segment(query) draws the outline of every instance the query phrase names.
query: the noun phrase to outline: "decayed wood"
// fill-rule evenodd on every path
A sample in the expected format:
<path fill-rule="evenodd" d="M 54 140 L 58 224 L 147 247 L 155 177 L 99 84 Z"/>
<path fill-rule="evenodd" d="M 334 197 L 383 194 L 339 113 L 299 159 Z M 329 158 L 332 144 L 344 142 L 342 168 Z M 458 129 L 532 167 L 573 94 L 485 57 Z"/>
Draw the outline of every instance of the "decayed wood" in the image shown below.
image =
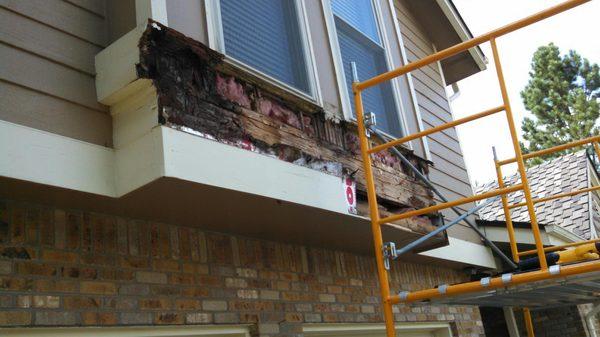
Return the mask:
<path fill-rule="evenodd" d="M 352 176 L 356 181 L 359 194 L 364 195 L 364 176 L 359 151 L 355 125 L 351 123 L 326 120 L 324 111 L 314 104 L 295 98 L 248 73 L 225 62 L 222 55 L 191 39 L 173 30 L 152 21 L 140 41 L 140 62 L 137 70 L 141 77 L 152 79 L 157 90 L 161 123 L 179 128 L 184 127 L 223 142 L 250 149 L 285 160 L 340 176 Z M 431 191 L 413 177 L 390 152 L 383 152 L 373 157 L 376 185 L 383 214 L 424 207 L 433 203 Z M 395 224 L 414 231 L 425 232 L 430 231 L 432 227 L 426 216 Z M 428 162 L 416 156 L 410 150 L 402 149 L 406 156 L 417 166 L 427 172 Z"/>

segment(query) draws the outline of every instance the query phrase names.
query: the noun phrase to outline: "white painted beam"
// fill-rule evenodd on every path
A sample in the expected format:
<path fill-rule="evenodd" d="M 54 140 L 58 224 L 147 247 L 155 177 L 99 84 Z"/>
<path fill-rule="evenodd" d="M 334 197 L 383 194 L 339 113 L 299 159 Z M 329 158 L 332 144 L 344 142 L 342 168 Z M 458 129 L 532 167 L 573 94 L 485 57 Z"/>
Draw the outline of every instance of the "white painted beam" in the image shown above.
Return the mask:
<path fill-rule="evenodd" d="M 114 166 L 114 154 L 112 149 L 43 131 L 4 121 L 0 121 L 0 172 L 1 176 L 64 188 L 97 194 L 105 196 L 115 196 L 115 185 L 113 173 Z"/>

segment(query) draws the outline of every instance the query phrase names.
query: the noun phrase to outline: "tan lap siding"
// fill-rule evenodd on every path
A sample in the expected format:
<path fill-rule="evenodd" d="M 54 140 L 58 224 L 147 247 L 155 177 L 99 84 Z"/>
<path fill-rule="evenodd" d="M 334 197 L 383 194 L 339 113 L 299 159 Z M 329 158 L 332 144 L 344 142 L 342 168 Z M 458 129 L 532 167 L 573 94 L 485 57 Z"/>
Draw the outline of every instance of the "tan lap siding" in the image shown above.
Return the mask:
<path fill-rule="evenodd" d="M 430 178 L 436 186 L 450 200 L 466 197 L 472 195 L 469 177 L 466 168 L 456 130 L 452 128 L 434 134 L 428 137 L 428 143 L 434 165 L 430 172 Z M 412 72 L 413 82 L 424 127 L 427 129 L 433 127 L 438 126 L 453 120 L 442 77 L 437 64 L 433 64 Z M 424 31 L 420 26 L 417 19 L 412 15 L 406 4 L 406 0 L 396 0 L 395 5 L 408 62 L 415 61 L 435 52 L 432 44 Z M 476 240 L 475 234 L 466 228 L 457 227 L 451 230 L 452 235 L 463 239 Z M 474 204 L 467 204 L 459 207 L 464 210 L 471 208 Z M 451 219 L 455 217 L 453 212 L 445 212 L 446 216 Z"/>
<path fill-rule="evenodd" d="M 111 120 L 107 107 L 98 103 L 96 98 L 94 57 L 107 43 L 107 27 L 104 15 L 104 0 L 30 0 L 26 1 L 0 0 L 0 19 L 4 24 L 0 26 L 0 59 L 10 67 L 0 67 L 0 98 L 4 104 L 0 111 L 0 119 L 104 146 L 112 146 L 112 131 Z"/>

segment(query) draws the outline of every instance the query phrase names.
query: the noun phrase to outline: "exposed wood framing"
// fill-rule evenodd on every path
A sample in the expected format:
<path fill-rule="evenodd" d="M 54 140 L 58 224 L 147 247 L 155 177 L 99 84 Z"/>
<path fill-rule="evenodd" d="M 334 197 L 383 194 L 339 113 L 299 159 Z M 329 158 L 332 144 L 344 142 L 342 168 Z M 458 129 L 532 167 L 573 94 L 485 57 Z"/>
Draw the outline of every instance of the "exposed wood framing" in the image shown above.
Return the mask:
<path fill-rule="evenodd" d="M 351 123 L 328 120 L 322 108 L 275 87 L 227 62 L 223 55 L 172 29 L 151 21 L 140 41 L 140 62 L 137 67 L 139 77 L 151 79 L 157 89 L 160 123 L 246 149 L 277 157 L 282 160 L 324 171 L 339 176 L 350 176 L 356 179 L 360 198 L 364 192 L 364 183 L 355 126 Z M 433 203 L 432 193 L 411 175 L 390 152 L 382 152 L 374 158 L 376 184 L 384 214 L 423 207 Z M 433 227 L 426 217 L 398 223 L 424 233 Z M 408 150 L 403 150 L 408 158 L 418 167 L 427 173 L 429 162 L 418 157 Z"/>

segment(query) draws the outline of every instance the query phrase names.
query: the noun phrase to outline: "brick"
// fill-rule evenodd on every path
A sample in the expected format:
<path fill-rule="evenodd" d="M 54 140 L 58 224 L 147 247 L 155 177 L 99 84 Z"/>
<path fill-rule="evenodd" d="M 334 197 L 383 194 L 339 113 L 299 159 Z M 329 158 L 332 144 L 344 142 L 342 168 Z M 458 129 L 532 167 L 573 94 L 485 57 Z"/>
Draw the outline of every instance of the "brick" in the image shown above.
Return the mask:
<path fill-rule="evenodd" d="M 65 309 L 92 309 L 101 307 L 101 299 L 94 297 L 65 297 L 63 300 L 63 305 Z"/>
<path fill-rule="evenodd" d="M 236 275 L 240 277 L 251 278 L 256 278 L 258 277 L 258 273 L 257 270 L 253 269 L 245 268 L 236 268 Z"/>
<path fill-rule="evenodd" d="M 179 299 L 175 301 L 175 308 L 178 310 L 193 310 L 200 309 L 201 306 L 200 301 L 191 299 Z"/>
<path fill-rule="evenodd" d="M 235 288 L 246 288 L 248 285 L 246 280 L 238 278 L 227 278 L 226 277 L 225 282 L 226 287 Z"/>
<path fill-rule="evenodd" d="M 65 326 L 75 325 L 77 322 L 77 313 L 73 312 L 51 311 L 41 312 L 39 311 L 35 313 L 35 325 L 67 325 Z"/>
<path fill-rule="evenodd" d="M 139 271 L 137 272 L 136 273 L 136 279 L 138 282 L 145 283 L 162 284 L 166 284 L 167 282 L 167 275 L 163 273 L 153 272 Z"/>
<path fill-rule="evenodd" d="M 124 284 L 119 287 L 119 294 L 124 295 L 148 295 L 150 291 L 150 287 L 148 285 L 138 284 Z"/>
<path fill-rule="evenodd" d="M 34 281 L 33 287 L 36 291 L 41 292 L 69 292 L 71 293 L 79 291 L 79 283 L 77 282 L 65 280 L 40 279 L 39 279 Z"/>
<path fill-rule="evenodd" d="M 66 262 L 73 263 L 77 261 L 78 257 L 79 256 L 75 253 L 56 250 L 43 250 L 41 256 L 42 260 L 44 260 L 50 262 Z"/>
<path fill-rule="evenodd" d="M 279 300 L 280 296 L 280 292 L 271 290 L 261 290 L 260 293 L 260 297 L 261 299 L 270 300 Z"/>
<path fill-rule="evenodd" d="M 36 258 L 36 252 L 31 249 L 24 247 L 4 247 L 0 249 L 0 257 L 4 257 L 10 259 L 19 259 L 28 260 Z"/>
<path fill-rule="evenodd" d="M 105 294 L 109 295 L 116 294 L 117 291 L 116 284 L 111 282 L 87 281 L 83 281 L 85 282 L 81 282 L 80 289 L 81 293 L 101 294 Z"/>
<path fill-rule="evenodd" d="M 54 213 L 55 238 L 55 247 L 61 249 L 65 249 L 66 221 L 66 216 L 65 211 L 56 209 Z"/>
<path fill-rule="evenodd" d="M 214 322 L 216 323 L 220 323 L 235 324 L 240 322 L 239 317 L 237 313 L 216 313 L 214 316 Z"/>
<path fill-rule="evenodd" d="M 279 325 L 280 324 L 264 323 L 258 325 L 258 329 L 261 335 L 266 334 L 277 334 L 280 332 Z"/>
<path fill-rule="evenodd" d="M 188 273 L 204 275 L 208 275 L 209 273 L 209 269 L 208 265 L 204 264 L 192 263 L 188 262 L 184 262 L 182 265 L 182 270 L 184 273 Z"/>
<path fill-rule="evenodd" d="M 375 313 L 375 307 L 372 305 L 361 305 L 361 312 L 364 313 Z"/>
<path fill-rule="evenodd" d="M 327 294 L 319 294 L 319 301 L 322 302 L 336 302 L 335 295 Z"/>
<path fill-rule="evenodd" d="M 15 307 L 14 300 L 14 296 L 8 295 L 0 295 L 0 308 L 13 308 Z"/>
<path fill-rule="evenodd" d="M 189 324 L 202 324 L 211 323 L 212 321 L 212 314 L 206 313 L 189 313 L 187 314 L 186 315 L 186 323 Z"/>
<path fill-rule="evenodd" d="M 91 268 L 69 267 L 60 267 L 60 273 L 62 277 L 72 278 L 76 278 L 88 280 L 93 280 L 98 278 L 98 270 Z"/>
<path fill-rule="evenodd" d="M 158 324 L 183 324 L 185 319 L 185 318 L 184 314 L 180 313 L 157 313 L 155 316 L 155 322 Z"/>
<path fill-rule="evenodd" d="M 30 308 L 32 305 L 32 297 L 29 295 L 22 295 L 17 297 L 17 307 L 22 308 Z"/>
<path fill-rule="evenodd" d="M 27 275 L 48 276 L 53 276 L 57 273 L 55 268 L 46 264 L 41 264 L 27 261 L 29 262 L 17 262 L 17 273 L 21 275 Z"/>
<path fill-rule="evenodd" d="M 111 308 L 113 308 L 119 310 L 132 310 L 137 308 L 138 304 L 138 303 L 137 299 L 125 297 L 120 297 L 118 298 L 114 298 L 109 300 L 106 305 Z"/>
<path fill-rule="evenodd" d="M 116 313 L 108 312 L 82 312 L 81 315 L 82 323 L 85 325 L 117 325 L 117 317 Z"/>
<path fill-rule="evenodd" d="M 0 311 L 0 326 L 18 326 L 29 325 L 31 322 L 31 313 L 23 311 Z"/>
<path fill-rule="evenodd" d="M 320 314 L 309 313 L 305 313 L 307 314 L 304 314 L 305 322 L 310 323 L 318 323 L 322 322 L 322 318 Z"/>
<path fill-rule="evenodd" d="M 120 323 L 124 325 L 147 325 L 152 323 L 152 314 L 150 313 L 121 313 L 120 318 Z"/>
<path fill-rule="evenodd" d="M 153 264 L 153 269 L 159 271 L 167 271 L 175 272 L 180 271 L 180 266 L 179 261 L 175 260 L 154 260 L 152 264 Z"/>
<path fill-rule="evenodd" d="M 149 262 L 147 258 L 134 256 L 129 256 L 123 257 L 123 256 L 119 258 L 119 265 L 123 268 L 130 268 L 134 269 L 147 268 L 149 267 Z"/>
<path fill-rule="evenodd" d="M 303 322 L 303 315 L 299 313 L 286 313 L 285 318 L 286 322 L 294 322 L 296 323 Z"/>
<path fill-rule="evenodd" d="M 155 298 L 151 299 L 143 299 L 139 300 L 139 305 L 142 310 L 170 309 L 171 305 L 171 301 L 168 299 L 163 298 L 157 299 L 159 298 Z"/>
<path fill-rule="evenodd" d="M 227 303 L 226 301 L 206 300 L 202 302 L 202 307 L 204 311 L 226 311 L 227 309 Z"/>
<path fill-rule="evenodd" d="M 11 273 L 12 271 L 12 263 L 9 261 L 0 261 L 0 275 L 6 275 Z"/>
<path fill-rule="evenodd" d="M 34 297 L 33 295 L 33 303 L 34 307 L 39 308 L 47 308 L 51 309 L 58 308 L 60 304 L 60 298 L 56 296 L 35 295 Z"/>
<path fill-rule="evenodd" d="M 258 292 L 257 290 L 253 290 L 241 289 L 237 291 L 237 295 L 239 298 L 250 299 L 258 299 Z"/>
<path fill-rule="evenodd" d="M 66 223 L 65 244 L 67 249 L 72 250 L 79 248 L 80 238 L 81 234 L 80 229 L 81 229 L 82 217 L 81 213 L 67 212 L 66 217 Z"/>

